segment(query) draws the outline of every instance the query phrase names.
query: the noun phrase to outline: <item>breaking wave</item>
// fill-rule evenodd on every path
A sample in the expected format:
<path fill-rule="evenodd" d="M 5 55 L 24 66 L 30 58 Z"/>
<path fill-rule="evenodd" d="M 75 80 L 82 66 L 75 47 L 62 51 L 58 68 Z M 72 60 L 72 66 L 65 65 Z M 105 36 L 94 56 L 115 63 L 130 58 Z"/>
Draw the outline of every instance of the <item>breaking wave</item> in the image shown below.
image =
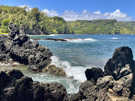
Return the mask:
<path fill-rule="evenodd" d="M 56 66 L 64 69 L 68 77 L 72 78 L 81 82 L 84 82 L 86 79 L 85 75 L 85 71 L 87 68 L 88 67 L 76 66 L 72 66 L 68 61 L 64 61 L 60 60 L 57 56 L 52 56 L 51 59 L 52 59 L 52 63 L 50 64 L 56 65 Z"/>
<path fill-rule="evenodd" d="M 86 42 L 93 42 L 98 41 L 96 39 L 92 38 L 87 38 L 83 39 L 64 39 L 67 40 L 69 42 L 77 43 Z"/>

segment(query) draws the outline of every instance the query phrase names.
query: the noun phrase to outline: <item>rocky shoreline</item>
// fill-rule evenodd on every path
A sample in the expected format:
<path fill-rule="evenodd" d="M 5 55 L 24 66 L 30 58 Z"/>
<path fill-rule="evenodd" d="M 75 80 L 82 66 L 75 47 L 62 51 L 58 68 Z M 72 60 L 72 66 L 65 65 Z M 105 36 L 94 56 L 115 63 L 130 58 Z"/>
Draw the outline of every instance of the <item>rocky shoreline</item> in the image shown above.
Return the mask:
<path fill-rule="evenodd" d="M 104 70 L 94 67 L 85 71 L 85 76 L 86 74 L 87 81 L 83 82 L 80 87 L 78 93 L 74 94 L 68 94 L 64 86 L 58 83 L 44 83 L 33 81 L 32 78 L 24 76 L 24 74 L 19 70 L 12 69 L 7 71 L 8 70 L 1 70 L 0 75 L 0 101 L 135 101 L 135 62 L 133 59 L 133 54 L 131 48 L 127 47 L 121 47 L 116 49 L 112 57 L 109 59 L 104 67 Z M 28 36 L 27 37 L 23 29 L 23 28 L 18 29 L 14 24 L 10 24 L 9 27 L 10 30 L 9 37 L 0 37 L 0 62 L 7 63 L 9 63 L 9 61 L 14 62 L 28 66 L 28 69 L 38 72 L 45 72 L 61 76 L 66 76 L 65 72 L 62 70 L 53 65 L 50 65 L 51 61 L 50 56 L 51 58 L 52 54 L 51 52 L 48 48 L 38 45 L 40 44 L 36 41 L 32 42 Z"/>
<path fill-rule="evenodd" d="M 121 47 L 116 49 L 111 59 L 109 59 L 105 66 L 104 71 L 103 70 L 99 68 L 95 68 L 87 69 L 85 72 L 86 78 L 87 76 L 87 81 L 83 82 L 80 87 L 78 93 L 74 94 L 67 94 L 66 90 L 64 86 L 58 83 L 42 83 L 33 81 L 32 78 L 31 78 L 24 76 L 22 72 L 18 70 L 3 71 L 0 72 L 0 101 L 134 101 L 135 99 L 135 94 L 134 90 L 135 86 L 135 75 L 135 62 L 133 59 L 133 57 L 131 49 L 127 47 Z"/>
<path fill-rule="evenodd" d="M 23 28 L 17 28 L 14 24 L 10 24 L 9 27 L 10 32 L 8 37 L 0 37 L 0 61 L 7 61 L 5 62 L 9 63 L 9 61 L 15 61 L 21 64 L 27 65 L 29 69 L 33 70 L 34 71 L 42 71 L 42 69 L 48 66 L 51 62 L 51 61 L 50 57 L 52 56 L 52 52 L 46 47 L 41 46 L 37 41 L 31 41 L 30 39 L 25 33 Z"/>
<path fill-rule="evenodd" d="M 87 79 L 87 81 L 81 84 L 78 94 L 72 95 L 73 100 L 71 101 L 135 101 L 135 60 L 134 62 L 133 57 L 132 50 L 128 47 L 121 47 L 116 49 L 112 57 L 112 58 L 109 59 L 104 68 L 104 71 L 101 71 L 103 70 L 99 68 L 95 68 L 87 69 L 85 72 Z"/>

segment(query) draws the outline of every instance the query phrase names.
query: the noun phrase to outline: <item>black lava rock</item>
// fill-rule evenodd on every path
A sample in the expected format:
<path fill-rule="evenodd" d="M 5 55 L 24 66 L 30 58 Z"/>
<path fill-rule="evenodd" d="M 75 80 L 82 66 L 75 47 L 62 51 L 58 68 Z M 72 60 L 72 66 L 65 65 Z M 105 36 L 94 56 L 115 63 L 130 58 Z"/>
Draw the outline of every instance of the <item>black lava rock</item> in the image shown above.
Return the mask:
<path fill-rule="evenodd" d="M 96 82 L 99 77 L 103 77 L 104 74 L 102 69 L 101 68 L 97 68 L 93 67 L 94 68 L 88 69 L 86 70 L 85 73 L 87 80 L 89 80 L 95 82 Z"/>
<path fill-rule="evenodd" d="M 11 23 L 10 25 L 9 23 L 9 28 L 10 32 L 8 38 L 0 38 L 0 61 L 8 61 L 9 59 L 13 59 L 12 60 L 20 63 L 26 65 L 28 65 L 31 70 L 38 71 L 42 71 L 42 69 L 46 67 L 51 63 L 51 59 L 52 53 L 47 47 L 42 47 L 44 46 L 39 45 L 38 41 L 34 41 L 30 40 L 30 39 L 26 34 L 24 30 L 23 32 L 23 28 L 20 28 L 20 29 L 15 25 Z"/>

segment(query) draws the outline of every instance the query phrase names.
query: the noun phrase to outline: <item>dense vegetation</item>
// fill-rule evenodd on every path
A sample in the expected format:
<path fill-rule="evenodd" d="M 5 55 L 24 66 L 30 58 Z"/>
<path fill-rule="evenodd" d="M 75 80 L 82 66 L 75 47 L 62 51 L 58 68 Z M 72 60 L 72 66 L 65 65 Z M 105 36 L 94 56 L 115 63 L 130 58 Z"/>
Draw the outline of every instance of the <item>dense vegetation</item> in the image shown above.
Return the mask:
<path fill-rule="evenodd" d="M 119 22 L 115 20 L 95 20 L 91 21 L 81 20 L 69 22 L 66 22 L 63 18 L 59 17 L 49 17 L 42 12 L 37 8 L 34 8 L 28 11 L 26 7 L 22 8 L 18 7 L 0 6 L 0 33 L 8 33 L 8 24 L 11 22 L 15 23 L 18 27 L 22 27 L 24 28 L 26 33 L 29 34 L 67 34 L 71 33 L 82 34 L 95 34 L 99 33 L 104 34 L 135 34 L 135 22 Z"/>
<path fill-rule="evenodd" d="M 83 33 L 92 34 L 99 33 L 104 34 L 108 33 L 106 34 L 135 34 L 135 22 L 119 22 L 115 20 L 94 20 L 92 21 L 78 21 L 68 22 L 69 26 L 71 26 L 71 27 L 74 32 L 74 33 L 83 34 Z"/>
<path fill-rule="evenodd" d="M 59 17 L 49 17 L 45 15 L 46 14 L 42 12 L 37 8 L 33 8 L 33 9 L 28 11 L 25 7 L 23 8 L 17 7 L 1 6 L 0 7 L 0 32 L 3 33 L 7 33 L 8 31 L 8 24 L 11 22 L 15 23 L 16 25 L 20 27 L 20 26 L 24 28 L 26 32 L 26 33 L 31 34 L 50 34 L 54 33 L 55 34 L 59 33 L 61 34 L 68 33 L 72 33 L 71 28 L 70 28 L 65 20 Z"/>

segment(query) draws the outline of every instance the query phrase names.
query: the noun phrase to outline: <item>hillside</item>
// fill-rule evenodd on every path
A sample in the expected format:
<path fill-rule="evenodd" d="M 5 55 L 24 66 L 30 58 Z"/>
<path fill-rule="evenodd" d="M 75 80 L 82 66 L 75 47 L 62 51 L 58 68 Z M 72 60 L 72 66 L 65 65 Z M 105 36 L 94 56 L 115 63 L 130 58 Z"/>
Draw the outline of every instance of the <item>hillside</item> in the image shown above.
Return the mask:
<path fill-rule="evenodd" d="M 119 22 L 115 20 L 95 20 L 91 21 L 78 21 L 68 22 L 69 26 L 71 26 L 71 27 L 74 32 L 74 33 L 81 34 L 85 33 L 90 34 L 98 34 L 96 33 L 100 34 L 98 33 L 105 34 L 135 34 L 135 22 Z"/>
<path fill-rule="evenodd" d="M 25 30 L 27 34 L 56 34 L 60 33 L 61 34 L 68 33 L 72 33 L 71 29 L 70 28 L 65 20 L 59 17 L 49 17 L 47 16 L 37 8 L 33 8 L 33 9 L 28 11 L 25 7 L 23 8 L 17 7 L 1 6 L 0 7 L 0 33 L 7 33 L 8 31 L 8 24 L 11 22 L 15 23 L 18 27 L 23 26 L 23 27 Z"/>
<path fill-rule="evenodd" d="M 0 33 L 8 33 L 8 24 L 11 22 L 15 23 L 18 27 L 20 27 L 24 28 L 24 29 L 27 34 L 37 35 L 37 34 L 41 35 L 42 34 L 68 34 L 72 33 L 79 34 L 135 34 L 135 22 L 119 22 L 115 20 L 91 20 L 93 21 L 82 20 L 67 22 L 62 18 L 60 17 L 49 17 L 44 13 L 37 8 L 32 8 L 31 10 L 27 10 L 27 8 L 26 7 L 22 8 L 18 7 L 2 6 L 0 6 Z"/>

